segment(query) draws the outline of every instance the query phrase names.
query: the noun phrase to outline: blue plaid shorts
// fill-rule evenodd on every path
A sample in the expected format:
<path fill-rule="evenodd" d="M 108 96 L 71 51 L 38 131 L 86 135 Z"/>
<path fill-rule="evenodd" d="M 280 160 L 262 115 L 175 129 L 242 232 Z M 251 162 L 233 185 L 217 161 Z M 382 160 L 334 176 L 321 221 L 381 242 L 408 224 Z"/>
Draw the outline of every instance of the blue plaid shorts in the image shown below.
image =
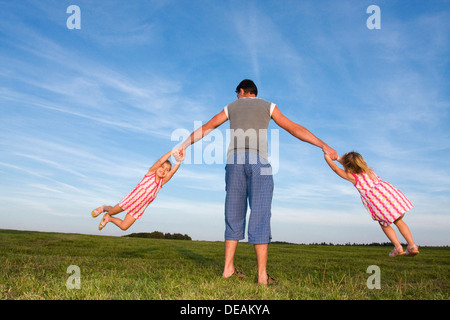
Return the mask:
<path fill-rule="evenodd" d="M 270 243 L 271 235 L 270 221 L 271 217 L 271 206 L 274 186 L 272 172 L 270 164 L 263 158 L 251 153 L 237 153 L 230 156 L 227 160 L 225 180 L 226 184 L 225 217 L 225 240 L 243 240 L 245 236 L 247 206 L 247 202 L 250 207 L 250 213 L 248 225 L 248 244 L 266 244 Z"/>

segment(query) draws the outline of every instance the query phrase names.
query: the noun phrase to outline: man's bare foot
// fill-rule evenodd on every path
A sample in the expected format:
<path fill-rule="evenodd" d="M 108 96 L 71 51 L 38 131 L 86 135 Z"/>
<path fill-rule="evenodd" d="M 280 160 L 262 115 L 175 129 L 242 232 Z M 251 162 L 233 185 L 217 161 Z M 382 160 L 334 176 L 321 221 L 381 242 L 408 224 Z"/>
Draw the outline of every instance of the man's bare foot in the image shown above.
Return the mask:
<path fill-rule="evenodd" d="M 231 272 L 225 272 L 224 270 L 223 277 L 223 278 L 227 279 L 228 278 L 235 276 L 239 278 L 240 279 L 245 279 L 245 275 L 240 271 L 235 268 L 231 270 L 233 271 Z"/>

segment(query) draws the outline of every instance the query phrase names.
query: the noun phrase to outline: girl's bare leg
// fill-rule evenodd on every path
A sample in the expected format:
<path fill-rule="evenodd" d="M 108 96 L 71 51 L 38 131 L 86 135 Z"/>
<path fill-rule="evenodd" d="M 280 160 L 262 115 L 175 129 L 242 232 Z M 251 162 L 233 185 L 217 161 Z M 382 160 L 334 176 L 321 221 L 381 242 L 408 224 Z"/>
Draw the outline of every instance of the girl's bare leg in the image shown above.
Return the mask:
<path fill-rule="evenodd" d="M 115 215 L 119 213 L 124 211 L 117 203 L 114 207 L 110 206 L 104 206 L 104 210 L 111 216 L 111 215 Z"/>
<path fill-rule="evenodd" d="M 111 222 L 118 226 L 119 228 L 123 230 L 126 230 L 137 220 L 127 213 L 124 219 L 125 220 L 118 219 L 120 218 L 115 218 L 108 215 L 107 214 L 105 218 L 107 222 Z"/>
<path fill-rule="evenodd" d="M 117 225 L 120 227 L 117 223 L 114 222 L 116 220 L 122 221 L 123 220 L 111 217 L 113 215 L 115 215 L 124 211 L 118 204 L 113 207 L 111 206 L 104 206 L 104 210 L 106 213 L 103 217 L 99 227 L 100 230 L 104 228 L 109 221 L 113 222 Z"/>
<path fill-rule="evenodd" d="M 400 232 L 407 242 L 409 246 L 411 246 L 415 245 L 413 239 L 412 235 L 406 223 L 402 220 L 403 216 L 402 216 L 393 223 L 396 225 Z"/>
<path fill-rule="evenodd" d="M 399 241 L 393 228 L 390 226 L 385 227 L 380 224 L 381 227 L 383 231 L 396 248 L 399 249 L 402 247 Z"/>

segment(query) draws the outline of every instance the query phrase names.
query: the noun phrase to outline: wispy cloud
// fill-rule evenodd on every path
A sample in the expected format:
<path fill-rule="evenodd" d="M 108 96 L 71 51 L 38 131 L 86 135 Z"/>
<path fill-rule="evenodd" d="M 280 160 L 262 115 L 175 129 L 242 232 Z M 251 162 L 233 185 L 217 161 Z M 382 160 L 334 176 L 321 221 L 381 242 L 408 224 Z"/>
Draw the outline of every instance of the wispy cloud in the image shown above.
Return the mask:
<path fill-rule="evenodd" d="M 41 59 L 47 63 L 37 65 L 30 60 L 26 61 L 20 57 L 10 57 L 4 53 L 4 63 L 0 65 L 0 73 L 18 82 L 32 87 L 36 93 L 30 98 L 34 105 L 73 115 L 95 120 L 114 126 L 124 127 L 131 130 L 136 130 L 158 135 L 163 134 L 167 136 L 173 128 L 178 128 L 186 123 L 184 115 L 189 113 L 195 118 L 201 118 L 198 112 L 203 113 L 203 102 L 195 101 L 180 94 L 181 85 L 177 80 L 173 80 L 161 74 L 132 75 L 121 67 L 115 68 L 108 67 L 100 58 L 90 59 L 79 50 L 71 50 L 61 45 L 18 20 L 14 20 L 16 27 L 5 25 L 11 36 L 22 40 L 12 45 L 17 49 L 30 55 L 34 59 Z M 171 113 L 171 117 L 161 117 L 161 112 Z M 58 68 L 47 69 L 47 64 L 57 65 Z M 42 97 L 40 102 L 35 101 L 38 96 Z M 9 92 L 9 93 L 17 96 L 22 94 Z M 158 118 L 158 121 L 149 121 L 153 118 Z M 47 100 L 51 94 L 52 101 Z"/>
<path fill-rule="evenodd" d="M 270 15 L 263 12 L 253 3 L 244 4 L 247 8 L 244 10 L 238 9 L 228 12 L 230 18 L 233 22 L 239 40 L 246 49 L 238 52 L 239 59 L 244 59 L 244 61 L 250 61 L 255 79 L 257 83 L 264 85 L 264 78 L 274 70 L 279 69 L 273 76 L 278 78 L 280 72 L 283 74 L 289 73 L 289 81 L 294 80 L 295 85 L 299 86 L 300 91 L 306 84 L 301 74 L 302 68 L 304 65 L 303 59 L 299 53 L 285 36 L 277 24 L 273 22 Z"/>

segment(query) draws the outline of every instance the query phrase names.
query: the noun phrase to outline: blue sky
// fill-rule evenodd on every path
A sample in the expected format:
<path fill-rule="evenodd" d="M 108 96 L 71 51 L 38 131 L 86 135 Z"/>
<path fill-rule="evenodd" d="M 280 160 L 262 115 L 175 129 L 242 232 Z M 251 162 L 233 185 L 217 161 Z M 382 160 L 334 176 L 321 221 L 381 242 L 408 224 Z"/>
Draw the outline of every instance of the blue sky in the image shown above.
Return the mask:
<path fill-rule="evenodd" d="M 102 204 L 115 204 L 131 190 L 158 158 L 181 142 L 173 139 L 175 130 L 192 131 L 235 99 L 234 87 L 244 78 L 254 79 L 259 89 L 259 97 L 276 103 L 286 116 L 307 128 L 342 154 L 352 150 L 360 152 L 379 175 L 402 190 L 415 205 L 405 218 L 418 245 L 450 245 L 450 124 L 449 113 L 450 1 L 440 1 L 74 1 L 0 1 L 0 175 L 0 228 L 109 235 L 157 231 L 188 234 L 195 240 L 223 241 L 224 163 L 185 163 L 170 183 L 166 185 L 141 219 L 125 232 L 110 224 L 100 232 L 96 229 L 100 220 L 90 218 L 90 210 Z M 325 163 L 321 150 L 297 140 L 272 122 L 269 128 L 278 137 L 272 159 L 277 165 L 272 213 L 273 241 L 353 243 L 386 242 L 387 238 L 365 210 L 354 187 L 334 174 Z M 367 6 L 374 4 L 381 9 L 381 29 L 367 29 Z M 67 29 L 67 6 L 79 5 L 81 16 L 81 29 Z M 227 147 L 225 142 L 212 139 L 197 147 L 202 153 L 212 142 Z M 229 124 L 225 123 L 213 137 L 225 136 Z"/>

